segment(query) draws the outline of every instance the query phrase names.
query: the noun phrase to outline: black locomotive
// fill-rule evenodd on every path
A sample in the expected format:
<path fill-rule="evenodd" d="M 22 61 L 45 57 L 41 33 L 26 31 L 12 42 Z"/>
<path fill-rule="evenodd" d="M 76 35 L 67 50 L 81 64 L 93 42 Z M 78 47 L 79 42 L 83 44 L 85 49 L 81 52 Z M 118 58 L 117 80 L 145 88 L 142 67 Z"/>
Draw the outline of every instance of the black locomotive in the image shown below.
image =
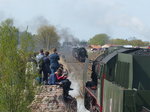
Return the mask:
<path fill-rule="evenodd" d="M 88 58 L 87 50 L 83 47 L 79 47 L 81 48 L 73 48 L 72 53 L 73 57 L 75 57 L 78 61 L 83 62 L 85 62 L 85 59 Z"/>

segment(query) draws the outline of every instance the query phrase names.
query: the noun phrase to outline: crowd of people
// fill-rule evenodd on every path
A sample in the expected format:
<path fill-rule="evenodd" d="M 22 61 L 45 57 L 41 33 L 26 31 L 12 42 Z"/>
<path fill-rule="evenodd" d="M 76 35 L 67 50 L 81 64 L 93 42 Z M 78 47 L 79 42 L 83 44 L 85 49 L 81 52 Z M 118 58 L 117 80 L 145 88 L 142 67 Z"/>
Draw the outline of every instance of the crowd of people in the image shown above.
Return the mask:
<path fill-rule="evenodd" d="M 52 55 L 51 53 L 50 55 L 48 51 L 44 52 L 42 48 L 39 53 L 36 57 L 37 65 L 38 65 L 38 69 L 40 77 L 39 79 L 39 83 L 47 85 L 59 85 L 63 87 L 65 97 L 66 96 L 68 96 L 69 90 L 72 90 L 72 88 L 70 88 L 71 83 L 72 82 L 68 80 L 70 79 L 67 79 L 68 72 L 65 68 L 64 70 L 63 64 L 60 64 L 59 62 L 60 58 L 57 52 L 57 49 L 55 48 L 54 47 Z"/>

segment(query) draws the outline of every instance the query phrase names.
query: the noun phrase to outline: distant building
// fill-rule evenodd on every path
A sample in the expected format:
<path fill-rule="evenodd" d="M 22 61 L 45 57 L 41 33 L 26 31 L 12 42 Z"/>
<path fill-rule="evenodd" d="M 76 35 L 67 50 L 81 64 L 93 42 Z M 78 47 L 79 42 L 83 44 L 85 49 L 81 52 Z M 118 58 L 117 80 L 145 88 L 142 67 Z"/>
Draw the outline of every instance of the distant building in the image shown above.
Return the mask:
<path fill-rule="evenodd" d="M 103 48 L 108 48 L 113 46 L 117 46 L 116 45 L 110 44 L 106 44 L 101 47 Z"/>
<path fill-rule="evenodd" d="M 99 45 L 89 45 L 89 47 L 91 50 L 92 51 L 96 51 L 101 49 L 102 47 Z"/>
<path fill-rule="evenodd" d="M 100 45 L 89 45 L 89 48 L 92 48 L 90 49 L 94 48 L 99 49 L 103 47 Z"/>
<path fill-rule="evenodd" d="M 123 45 L 123 47 L 128 48 L 133 48 L 133 46 L 131 45 Z"/>

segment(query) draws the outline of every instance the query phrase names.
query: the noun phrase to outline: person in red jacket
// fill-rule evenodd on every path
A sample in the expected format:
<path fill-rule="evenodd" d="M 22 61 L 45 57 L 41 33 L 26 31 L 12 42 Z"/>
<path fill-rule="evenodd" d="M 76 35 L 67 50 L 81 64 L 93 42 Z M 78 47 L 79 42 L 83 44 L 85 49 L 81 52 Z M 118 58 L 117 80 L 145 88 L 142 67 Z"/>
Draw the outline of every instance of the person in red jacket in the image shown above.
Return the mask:
<path fill-rule="evenodd" d="M 64 82 L 67 78 L 67 76 L 63 74 L 63 72 L 61 68 L 59 68 L 56 72 L 51 74 L 49 77 L 50 77 L 48 83 L 48 84 L 53 85 L 62 84 L 62 80 Z"/>
<path fill-rule="evenodd" d="M 64 93 L 64 97 L 68 97 L 69 95 L 69 90 L 73 90 L 74 89 L 70 88 L 71 85 L 71 81 L 68 81 L 70 80 L 66 78 L 68 77 L 62 74 L 63 72 L 63 71 L 60 67 L 55 73 L 56 78 L 56 82 L 62 86 L 63 88 Z"/>
<path fill-rule="evenodd" d="M 56 82 L 61 82 L 63 80 L 67 79 L 67 75 L 66 77 L 63 73 L 62 75 L 63 72 L 61 68 L 59 68 L 55 73 L 56 78 Z"/>

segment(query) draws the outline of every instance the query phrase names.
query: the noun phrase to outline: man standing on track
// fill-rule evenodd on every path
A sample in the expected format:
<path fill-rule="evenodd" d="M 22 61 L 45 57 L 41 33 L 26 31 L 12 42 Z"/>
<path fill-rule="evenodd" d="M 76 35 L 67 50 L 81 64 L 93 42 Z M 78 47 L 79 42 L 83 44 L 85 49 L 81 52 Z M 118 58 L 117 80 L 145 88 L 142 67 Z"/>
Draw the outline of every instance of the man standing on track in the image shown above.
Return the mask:
<path fill-rule="evenodd" d="M 50 55 L 50 65 L 51 73 L 55 73 L 56 71 L 59 67 L 60 66 L 58 61 L 59 61 L 60 58 L 57 52 L 57 49 L 55 47 L 53 50 L 53 54 Z"/>

